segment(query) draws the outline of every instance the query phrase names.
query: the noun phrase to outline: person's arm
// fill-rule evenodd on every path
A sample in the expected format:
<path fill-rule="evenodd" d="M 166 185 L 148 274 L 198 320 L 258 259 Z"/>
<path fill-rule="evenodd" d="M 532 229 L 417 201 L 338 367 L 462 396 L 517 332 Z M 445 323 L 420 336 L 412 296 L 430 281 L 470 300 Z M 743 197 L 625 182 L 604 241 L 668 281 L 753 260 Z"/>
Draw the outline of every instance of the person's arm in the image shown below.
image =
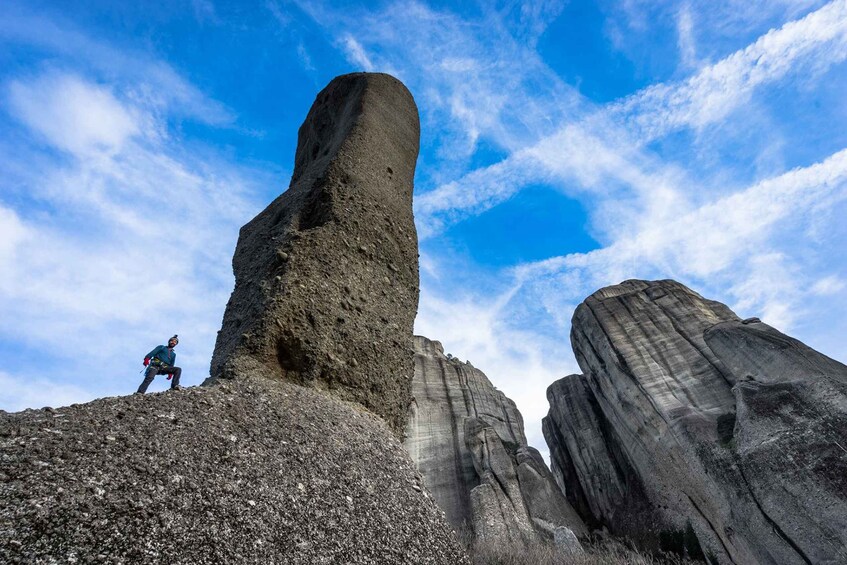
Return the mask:
<path fill-rule="evenodd" d="M 145 356 L 145 359 L 152 359 L 157 353 L 161 351 L 164 346 L 160 345 L 153 350 Z"/>

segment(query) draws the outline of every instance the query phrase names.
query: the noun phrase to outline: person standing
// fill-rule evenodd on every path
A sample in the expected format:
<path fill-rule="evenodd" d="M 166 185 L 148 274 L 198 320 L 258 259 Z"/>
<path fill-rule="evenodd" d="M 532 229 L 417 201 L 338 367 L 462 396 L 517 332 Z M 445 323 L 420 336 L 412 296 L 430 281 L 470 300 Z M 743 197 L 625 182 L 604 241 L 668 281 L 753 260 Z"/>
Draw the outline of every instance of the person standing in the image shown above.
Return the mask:
<path fill-rule="evenodd" d="M 156 375 L 168 374 L 168 380 L 172 380 L 170 390 L 178 390 L 182 388 L 179 384 L 181 373 L 181 368 L 175 366 L 175 360 L 176 356 L 174 349 L 179 342 L 177 334 L 168 340 L 167 346 L 161 345 L 158 346 L 145 356 L 143 363 L 147 368 L 145 372 L 145 377 L 135 394 L 144 394 Z"/>

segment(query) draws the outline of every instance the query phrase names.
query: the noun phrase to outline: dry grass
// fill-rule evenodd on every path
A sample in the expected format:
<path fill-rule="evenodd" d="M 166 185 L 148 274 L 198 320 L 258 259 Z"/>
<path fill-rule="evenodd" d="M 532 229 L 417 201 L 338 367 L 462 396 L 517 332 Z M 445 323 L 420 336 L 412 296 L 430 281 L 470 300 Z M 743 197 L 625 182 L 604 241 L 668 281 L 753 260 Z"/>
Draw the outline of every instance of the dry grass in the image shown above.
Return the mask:
<path fill-rule="evenodd" d="M 658 556 L 643 553 L 616 542 L 605 541 L 591 545 L 585 544 L 586 554 L 572 556 L 564 555 L 552 547 L 541 544 L 528 548 L 522 547 L 512 548 L 508 547 L 482 548 L 473 553 L 473 565 L 691 565 L 695 562 L 684 560 L 674 555 L 665 554 Z"/>

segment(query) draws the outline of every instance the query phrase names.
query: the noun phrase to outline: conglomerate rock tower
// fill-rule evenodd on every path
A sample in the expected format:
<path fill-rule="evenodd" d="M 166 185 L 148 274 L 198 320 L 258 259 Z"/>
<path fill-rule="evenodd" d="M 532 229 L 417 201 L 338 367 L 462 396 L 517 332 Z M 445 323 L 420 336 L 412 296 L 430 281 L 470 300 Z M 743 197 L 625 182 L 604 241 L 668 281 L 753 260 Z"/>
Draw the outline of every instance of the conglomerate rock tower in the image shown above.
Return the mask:
<path fill-rule="evenodd" d="M 411 206 L 415 165 L 419 147 L 419 118 L 413 98 L 400 81 L 386 74 L 357 73 L 337 77 L 319 94 L 299 132 L 294 171 L 289 189 L 242 228 L 233 261 L 236 285 L 227 306 L 211 364 L 211 381 L 249 376 L 276 377 L 329 390 L 340 397 L 360 403 L 385 419 L 398 434 L 404 428 L 413 370 L 412 333 L 419 292 L 417 239 Z"/>

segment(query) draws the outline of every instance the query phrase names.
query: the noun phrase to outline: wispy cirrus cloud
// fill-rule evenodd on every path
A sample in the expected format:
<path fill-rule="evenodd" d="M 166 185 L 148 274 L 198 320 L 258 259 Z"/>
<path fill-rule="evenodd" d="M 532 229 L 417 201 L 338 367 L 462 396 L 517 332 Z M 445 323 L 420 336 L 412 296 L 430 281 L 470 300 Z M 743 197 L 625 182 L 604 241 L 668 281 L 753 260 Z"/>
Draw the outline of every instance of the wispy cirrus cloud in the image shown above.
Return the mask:
<path fill-rule="evenodd" d="M 47 17 L 34 14 L 11 3 L 3 8 L 3 16 L 0 20 L 0 41 L 16 45 L 28 45 L 51 55 L 54 62 L 58 56 L 64 64 L 103 77 L 108 77 L 111 82 L 121 82 L 127 86 L 125 93 L 128 98 L 163 116 L 185 118 L 220 127 L 232 126 L 236 118 L 234 112 L 223 104 L 207 96 L 166 62 L 142 52 L 119 48 L 86 35 L 74 27 Z M 197 5 L 203 13 L 203 5 L 212 5 L 201 1 Z"/>
<path fill-rule="evenodd" d="M 833 66 L 847 60 L 847 1 L 836 0 L 796 21 L 789 22 L 780 28 L 769 31 L 753 43 L 713 64 L 703 68 L 681 83 L 654 85 L 606 109 L 614 122 L 622 123 L 633 136 L 635 141 L 643 144 L 682 128 L 701 128 L 724 119 L 737 108 L 748 101 L 756 89 L 780 80 L 791 74 L 799 74 L 805 78 L 819 76 Z"/>
<path fill-rule="evenodd" d="M 15 80 L 8 85 L 8 97 L 11 111 L 23 122 L 46 141 L 65 151 L 81 156 L 96 152 L 112 153 L 120 150 L 127 141 L 141 132 L 140 115 L 134 115 L 105 88 L 83 81 L 77 76 L 51 72 L 30 82 Z"/>
<path fill-rule="evenodd" d="M 362 46 L 353 36 L 348 34 L 342 39 L 341 43 L 349 59 L 357 66 L 367 72 L 372 72 L 375 68 L 374 64 Z"/>
<path fill-rule="evenodd" d="M 523 146 L 543 132 L 551 132 L 564 116 L 577 109 L 578 94 L 556 75 L 527 44 L 528 39 L 537 37 L 562 10 L 563 2 L 518 3 L 505 13 L 485 4 L 480 6 L 479 20 L 470 21 L 448 10 L 439 10 L 417 1 L 390 2 L 374 11 L 361 8 L 340 11 L 319 2 L 300 3 L 300 7 L 333 36 L 355 69 L 364 70 L 371 68 L 394 73 L 412 90 L 423 113 L 424 127 L 422 135 L 437 137 L 438 157 L 445 169 L 439 177 L 448 178 L 465 165 L 476 150 L 478 141 L 482 138 L 509 152 Z"/>
<path fill-rule="evenodd" d="M 565 182 L 572 195 L 581 189 L 606 190 L 622 181 L 627 188 L 649 195 L 673 177 L 682 180 L 680 172 L 672 167 L 665 170 L 639 148 L 683 128 L 699 129 L 719 123 L 749 100 L 755 89 L 782 79 L 787 75 L 799 73 L 808 79 L 810 67 L 819 73 L 847 59 L 847 3 L 839 0 L 799 20 L 767 33 L 752 44 L 716 63 L 703 68 L 686 80 L 676 83 L 651 86 L 621 101 L 610 104 L 575 122 L 568 123 L 555 132 L 513 152 L 503 161 L 472 172 L 421 195 L 416 203 L 424 238 L 465 217 L 480 213 L 505 200 L 524 187 L 540 180 Z M 666 189 L 663 197 L 679 198 Z"/>
<path fill-rule="evenodd" d="M 680 62 L 683 67 L 692 68 L 696 68 L 697 64 L 697 51 L 695 34 L 694 29 L 694 19 L 691 8 L 689 4 L 683 4 L 680 8 L 676 15 L 677 39 L 677 43 L 680 56 Z"/>
<path fill-rule="evenodd" d="M 531 281 L 563 270 L 578 269 L 586 271 L 590 277 L 582 284 L 589 287 L 611 284 L 626 272 L 667 272 L 693 279 L 706 279 L 754 256 L 768 254 L 768 246 L 774 239 L 776 230 L 790 227 L 793 233 L 802 232 L 813 220 L 810 214 L 821 202 L 827 202 L 833 207 L 841 206 L 847 199 L 847 148 L 820 163 L 759 182 L 746 189 L 697 208 L 674 219 L 654 223 L 622 235 L 612 245 L 584 254 L 573 254 L 515 267 L 515 276 L 520 281 Z M 791 320 L 774 320 L 787 326 Z"/>

